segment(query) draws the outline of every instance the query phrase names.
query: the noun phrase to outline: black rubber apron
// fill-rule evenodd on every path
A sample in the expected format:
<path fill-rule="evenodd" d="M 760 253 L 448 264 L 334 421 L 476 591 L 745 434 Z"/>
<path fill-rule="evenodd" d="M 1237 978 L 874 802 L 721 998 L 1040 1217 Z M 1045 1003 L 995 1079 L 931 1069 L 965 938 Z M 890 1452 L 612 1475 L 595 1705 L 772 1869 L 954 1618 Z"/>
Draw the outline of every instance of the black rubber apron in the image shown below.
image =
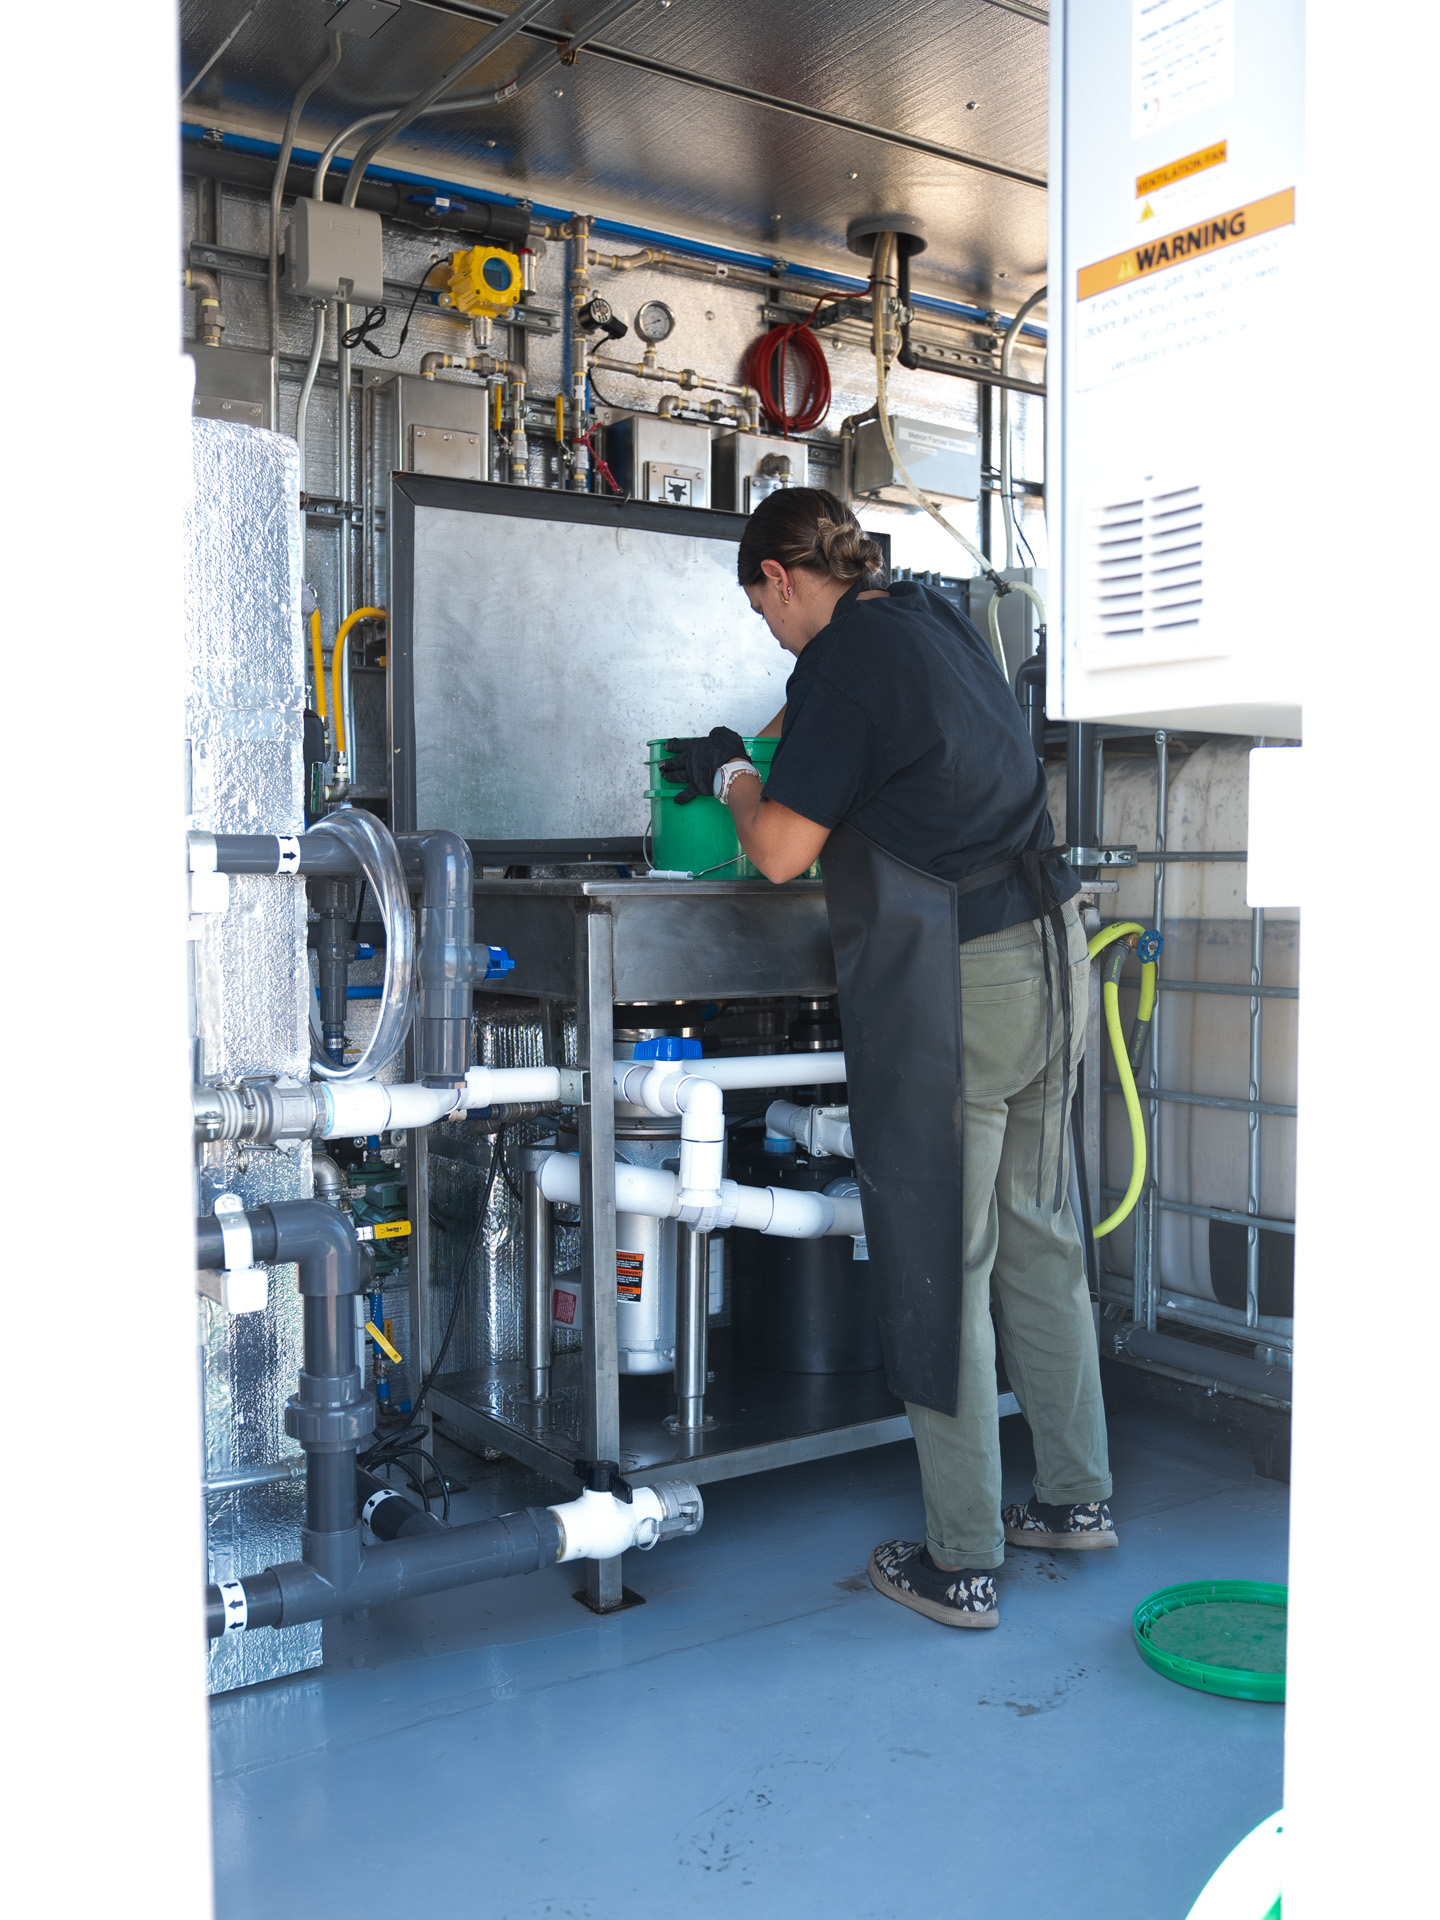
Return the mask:
<path fill-rule="evenodd" d="M 990 865 L 959 881 L 944 880 L 906 864 L 842 821 L 829 835 L 821 859 L 837 976 L 856 1164 L 877 1297 L 888 1385 L 901 1398 L 953 1416 L 958 1403 L 964 1251 L 963 1174 L 964 1068 L 958 901 L 963 894 L 1023 872 L 1054 931 L 1065 1018 L 1065 1059 L 1070 1059 L 1069 965 L 1062 917 L 1045 868 L 1064 851 L 1057 846 Z"/>

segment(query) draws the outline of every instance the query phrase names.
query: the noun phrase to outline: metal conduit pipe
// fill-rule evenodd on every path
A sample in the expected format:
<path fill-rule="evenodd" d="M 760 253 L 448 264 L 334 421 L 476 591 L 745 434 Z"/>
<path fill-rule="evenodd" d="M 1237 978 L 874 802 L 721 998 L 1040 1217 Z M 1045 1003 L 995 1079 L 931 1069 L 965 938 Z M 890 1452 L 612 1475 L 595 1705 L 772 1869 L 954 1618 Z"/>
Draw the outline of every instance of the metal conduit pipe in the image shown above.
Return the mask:
<path fill-rule="evenodd" d="M 736 403 L 731 412 L 740 431 L 757 431 L 761 404 L 760 394 L 751 386 L 712 379 L 691 368 L 672 370 L 659 367 L 651 350 L 637 363 L 596 356 L 591 364 L 598 370 L 680 386 L 685 392 L 700 391 L 713 392 L 736 397 Z M 675 413 L 682 403 L 678 396 L 667 396 L 659 403 L 662 416 L 667 412 L 666 401 L 670 401 L 669 413 Z"/>
<path fill-rule="evenodd" d="M 308 413 L 323 351 L 328 303 L 316 300 L 312 303 L 313 317 L 311 349 L 298 401 L 295 439 L 297 443 L 300 490 L 302 496 L 307 492 L 306 480 Z M 318 691 L 323 699 L 323 687 Z"/>
<path fill-rule="evenodd" d="M 455 84 L 516 35 L 549 4 L 549 0 L 522 0 L 522 4 L 492 29 L 480 42 L 396 112 L 363 144 L 353 159 L 342 203 L 352 206 L 365 170 L 370 161 Z M 560 45 L 546 49 L 529 60 L 509 86 L 496 90 L 498 98 L 511 98 L 562 63 L 567 56 L 570 60 L 594 33 L 638 4 L 638 0 L 607 0 Z"/>
<path fill-rule="evenodd" d="M 1001 461 L 1001 492 L 1006 548 L 1005 567 L 1012 570 L 1016 563 L 1015 519 L 1012 495 L 1011 448 L 1009 425 L 1009 388 L 1005 383 L 1009 378 L 1011 352 L 1025 320 L 1033 309 L 1046 299 L 1047 288 L 1043 285 L 1023 303 L 1006 329 L 1001 351 L 1000 371 L 1001 375 L 999 421 Z"/>

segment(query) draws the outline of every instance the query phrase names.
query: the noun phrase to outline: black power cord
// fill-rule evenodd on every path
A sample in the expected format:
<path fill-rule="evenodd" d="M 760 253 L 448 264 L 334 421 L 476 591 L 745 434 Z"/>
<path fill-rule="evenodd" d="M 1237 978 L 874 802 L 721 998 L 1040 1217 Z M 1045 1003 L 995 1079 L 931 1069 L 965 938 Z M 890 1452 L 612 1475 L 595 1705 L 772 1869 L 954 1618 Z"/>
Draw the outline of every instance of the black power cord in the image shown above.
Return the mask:
<path fill-rule="evenodd" d="M 468 1269 L 488 1214 L 495 1183 L 503 1159 L 505 1131 L 503 1125 L 498 1131 L 480 1207 L 456 1273 L 455 1293 L 440 1347 L 413 1403 L 408 1423 L 399 1433 L 376 1442 L 361 1458 L 360 1464 L 372 1472 L 378 1465 L 388 1465 L 411 1449 L 404 1444 L 423 1431 L 418 1420 L 430 1390 L 444 1363 L 456 1326 Z"/>
<path fill-rule="evenodd" d="M 362 346 L 374 356 L 389 360 L 397 359 L 404 348 L 420 296 L 430 275 L 436 267 L 448 265 L 448 260 L 441 259 L 432 262 L 426 269 L 414 291 L 395 349 L 388 354 L 375 346 L 368 336 L 385 323 L 387 312 L 384 306 L 369 309 L 361 321 L 347 330 L 343 337 L 343 343 L 347 350 L 353 351 Z"/>

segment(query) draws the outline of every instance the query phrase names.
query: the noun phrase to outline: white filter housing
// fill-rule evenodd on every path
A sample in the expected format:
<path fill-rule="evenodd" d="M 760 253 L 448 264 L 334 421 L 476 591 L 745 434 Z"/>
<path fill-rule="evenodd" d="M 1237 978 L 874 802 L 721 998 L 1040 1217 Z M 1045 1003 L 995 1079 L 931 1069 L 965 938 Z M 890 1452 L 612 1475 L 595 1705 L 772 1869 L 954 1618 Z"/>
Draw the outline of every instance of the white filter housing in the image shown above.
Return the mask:
<path fill-rule="evenodd" d="M 1053 610 L 1047 707 L 1053 716 L 1296 736 L 1301 728 L 1303 638 L 1290 575 L 1300 389 L 1298 258 L 1303 219 L 1304 0 L 1300 0 L 1066 0 L 1052 9 L 1052 186 L 1049 464 L 1058 620 Z"/>

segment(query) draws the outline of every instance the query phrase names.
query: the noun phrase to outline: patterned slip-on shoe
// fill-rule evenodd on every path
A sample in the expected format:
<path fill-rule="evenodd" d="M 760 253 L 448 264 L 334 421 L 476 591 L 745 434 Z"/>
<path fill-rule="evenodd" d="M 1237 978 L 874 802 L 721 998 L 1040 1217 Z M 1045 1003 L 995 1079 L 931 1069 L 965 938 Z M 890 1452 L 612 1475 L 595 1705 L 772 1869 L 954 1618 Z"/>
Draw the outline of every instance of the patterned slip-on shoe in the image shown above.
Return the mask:
<path fill-rule="evenodd" d="M 1012 1503 L 1001 1510 L 1007 1544 L 1056 1550 L 1092 1550 L 1112 1548 L 1118 1545 L 1118 1537 L 1105 1502 L 1095 1501 L 1066 1506 L 1042 1503 L 1032 1496 L 1024 1506 Z"/>
<path fill-rule="evenodd" d="M 992 1628 L 1000 1624 L 992 1571 L 943 1570 L 933 1562 L 924 1543 L 893 1541 L 876 1546 L 869 1563 L 869 1579 L 877 1591 L 941 1624 L 963 1628 Z"/>

